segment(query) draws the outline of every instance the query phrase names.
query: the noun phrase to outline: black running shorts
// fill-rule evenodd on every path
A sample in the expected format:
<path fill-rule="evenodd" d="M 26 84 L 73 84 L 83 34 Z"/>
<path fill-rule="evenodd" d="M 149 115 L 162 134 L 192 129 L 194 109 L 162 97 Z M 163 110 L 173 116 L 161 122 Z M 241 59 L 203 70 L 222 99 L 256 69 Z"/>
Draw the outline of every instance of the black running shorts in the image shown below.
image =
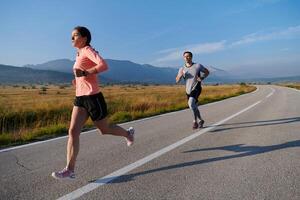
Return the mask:
<path fill-rule="evenodd" d="M 198 101 L 198 99 L 202 91 L 202 87 L 201 84 L 198 84 L 194 90 L 192 90 L 190 94 L 185 94 L 187 95 L 187 99 L 188 101 L 189 97 L 192 97 L 196 99 L 196 104 Z"/>
<path fill-rule="evenodd" d="M 88 113 L 92 120 L 92 121 L 96 121 L 104 119 L 107 115 L 107 106 L 102 93 L 100 92 L 98 93 L 93 95 L 83 96 L 76 97 L 74 101 L 74 106 L 82 107 L 86 109 Z"/>

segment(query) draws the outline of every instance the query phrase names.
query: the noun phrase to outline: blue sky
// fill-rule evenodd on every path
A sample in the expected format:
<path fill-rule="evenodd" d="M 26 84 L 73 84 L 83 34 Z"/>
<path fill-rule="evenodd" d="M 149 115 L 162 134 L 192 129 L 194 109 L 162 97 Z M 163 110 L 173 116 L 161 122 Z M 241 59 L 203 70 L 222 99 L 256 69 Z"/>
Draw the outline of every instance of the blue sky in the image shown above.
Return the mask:
<path fill-rule="evenodd" d="M 104 58 L 127 60 L 142 64 L 151 64 L 156 66 L 175 67 L 182 65 L 182 51 L 191 50 L 194 54 L 194 61 L 199 62 L 207 66 L 212 66 L 226 70 L 239 70 L 246 71 L 250 69 L 263 69 L 277 73 L 284 73 L 300 76 L 300 1 L 296 0 L 153 0 L 149 1 L 135 0 L 103 0 L 67 1 L 53 0 L 49 1 L 31 0 L 12 0 L 1 2 L 0 11 L 1 34 L 0 63 L 5 64 L 19 66 L 27 64 L 39 64 L 51 60 L 65 58 L 74 60 L 75 50 L 71 45 L 71 32 L 74 26 L 81 25 L 88 27 L 92 33 L 92 44 Z"/>

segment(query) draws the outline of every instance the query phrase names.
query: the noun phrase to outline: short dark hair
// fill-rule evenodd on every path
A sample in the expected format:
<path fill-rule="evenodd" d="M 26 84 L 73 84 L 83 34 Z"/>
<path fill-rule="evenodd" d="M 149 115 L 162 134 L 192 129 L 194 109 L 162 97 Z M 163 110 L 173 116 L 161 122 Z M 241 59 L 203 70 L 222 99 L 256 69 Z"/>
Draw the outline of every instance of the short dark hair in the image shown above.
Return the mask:
<path fill-rule="evenodd" d="M 193 56 L 192 52 L 188 51 L 186 51 L 182 54 L 185 55 L 187 52 L 192 58 Z"/>
<path fill-rule="evenodd" d="M 77 26 L 73 29 L 76 30 L 80 33 L 80 34 L 82 37 L 86 37 L 87 38 L 86 45 L 90 46 L 91 38 L 91 34 L 89 30 L 85 27 L 81 26 Z"/>

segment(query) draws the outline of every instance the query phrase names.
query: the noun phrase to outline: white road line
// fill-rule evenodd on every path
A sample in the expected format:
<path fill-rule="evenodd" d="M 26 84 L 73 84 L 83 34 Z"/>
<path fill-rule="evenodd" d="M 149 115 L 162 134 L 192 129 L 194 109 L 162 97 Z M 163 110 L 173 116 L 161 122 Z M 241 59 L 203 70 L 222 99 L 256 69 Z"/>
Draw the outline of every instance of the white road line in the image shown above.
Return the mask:
<path fill-rule="evenodd" d="M 0 153 L 7 152 L 31 146 L 35 145 L 49 142 L 66 138 L 69 136 L 67 135 L 65 136 L 63 136 L 47 140 L 43 141 L 36 142 L 28 144 L 8 148 L 0 150 Z M 184 111 L 185 109 L 183 110 L 175 111 L 163 114 L 150 117 L 137 120 L 123 123 L 117 125 L 125 125 L 140 122 L 148 120 L 159 117 L 170 115 L 180 112 Z M 254 91 L 253 92 L 238 96 L 234 97 L 233 97 L 219 101 L 202 105 L 203 106 L 210 106 L 219 103 L 221 103 L 226 100 L 237 98 L 243 96 L 252 94 L 256 93 L 259 89 L 259 87 L 256 87 L 258 88 Z M 96 131 L 96 129 L 93 129 L 93 130 L 82 132 L 81 135 Z"/>
<path fill-rule="evenodd" d="M 7 152 L 18 149 L 31 146 L 39 144 L 46 143 L 52 141 L 58 140 L 61 139 L 66 138 L 69 136 L 67 135 L 65 136 L 63 136 L 47 140 L 43 141 L 36 142 L 28 144 L 18 146 L 4 149 L 0 150 L 0 153 Z M 96 130 L 91 130 L 89 131 L 80 133 L 82 134 L 86 134 L 94 131 Z"/>
<path fill-rule="evenodd" d="M 271 88 L 272 90 L 272 92 L 265 97 L 268 98 L 274 94 L 275 90 L 276 89 Z"/>
<path fill-rule="evenodd" d="M 258 104 L 262 102 L 260 101 L 257 102 L 238 112 L 222 120 L 207 128 L 201 130 L 179 141 L 160 150 L 137 161 L 118 170 L 108 175 L 98 179 L 94 182 L 88 184 L 66 195 L 59 198 L 59 200 L 75 199 L 78 198 L 83 195 L 90 192 L 95 189 L 110 182 L 115 179 L 135 169 L 156 158 L 180 146 L 209 131 L 213 129 L 219 125 L 224 123 L 229 120 L 243 113 L 252 108 Z"/>

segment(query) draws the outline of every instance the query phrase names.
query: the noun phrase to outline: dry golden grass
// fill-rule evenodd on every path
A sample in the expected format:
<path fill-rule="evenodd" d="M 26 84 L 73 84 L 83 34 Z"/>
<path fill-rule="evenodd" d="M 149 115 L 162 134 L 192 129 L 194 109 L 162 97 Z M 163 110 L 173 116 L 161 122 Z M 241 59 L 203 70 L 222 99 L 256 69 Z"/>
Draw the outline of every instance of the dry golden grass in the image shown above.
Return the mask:
<path fill-rule="evenodd" d="M 300 83 L 287 83 L 285 84 L 281 84 L 282 86 L 294 88 L 300 90 Z"/>
<path fill-rule="evenodd" d="M 47 109 L 51 109 L 64 106 L 69 106 L 70 102 L 73 98 L 74 93 L 74 89 L 72 87 L 60 86 L 56 86 L 53 85 L 49 86 L 35 86 L 35 89 L 31 88 L 34 86 L 0 86 L 0 111 L 4 109 L 5 110 L 21 112 L 31 110 Z"/>
<path fill-rule="evenodd" d="M 66 86 L 52 86 L 14 86 L 0 86 L 0 145 L 4 145 L 16 143 L 23 143 L 27 141 L 35 140 L 45 136 L 53 136 L 62 134 L 66 134 L 70 119 L 74 96 L 74 88 Z M 117 123 L 182 109 L 187 107 L 185 92 L 185 88 L 183 85 L 161 86 L 125 85 L 118 85 L 114 86 L 110 86 L 100 87 L 108 105 L 109 118 L 111 122 Z M 255 86 L 237 85 L 221 85 L 219 86 L 204 86 L 200 99 L 200 103 L 203 104 L 246 93 L 254 90 Z M 88 120 L 87 127 L 92 126 L 92 122 Z"/>

